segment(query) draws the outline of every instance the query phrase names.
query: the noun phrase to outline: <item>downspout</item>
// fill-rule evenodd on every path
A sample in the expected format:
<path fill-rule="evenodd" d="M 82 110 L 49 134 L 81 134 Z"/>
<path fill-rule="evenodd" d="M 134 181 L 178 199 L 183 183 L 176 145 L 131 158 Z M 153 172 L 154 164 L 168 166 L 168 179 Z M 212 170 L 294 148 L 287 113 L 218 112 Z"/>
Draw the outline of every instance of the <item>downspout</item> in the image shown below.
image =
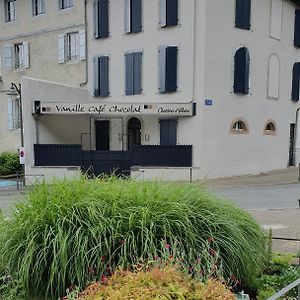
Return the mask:
<path fill-rule="evenodd" d="M 294 159 L 295 167 L 296 165 L 297 167 L 300 162 L 300 126 L 299 122 L 300 122 L 299 116 L 300 106 L 296 111 L 296 115 L 295 128 L 296 126 L 295 134 L 295 138 L 294 136 L 295 142 L 294 148 L 293 150 L 295 155 Z"/>
<path fill-rule="evenodd" d="M 192 88 L 192 102 L 196 101 L 195 100 L 195 96 L 196 90 L 195 92 L 196 84 L 196 17 L 197 13 L 196 6 L 197 0 L 194 0 L 193 9 L 194 9 L 193 26 L 193 56 L 193 66 L 192 73 L 193 71 Z"/>
<path fill-rule="evenodd" d="M 84 15 L 85 31 L 86 36 L 85 41 L 86 57 L 86 74 L 86 78 L 84 82 L 80 83 L 80 88 L 88 83 L 88 46 L 87 39 L 88 41 L 87 30 L 88 29 L 87 22 L 87 0 L 85 0 L 84 5 Z"/>

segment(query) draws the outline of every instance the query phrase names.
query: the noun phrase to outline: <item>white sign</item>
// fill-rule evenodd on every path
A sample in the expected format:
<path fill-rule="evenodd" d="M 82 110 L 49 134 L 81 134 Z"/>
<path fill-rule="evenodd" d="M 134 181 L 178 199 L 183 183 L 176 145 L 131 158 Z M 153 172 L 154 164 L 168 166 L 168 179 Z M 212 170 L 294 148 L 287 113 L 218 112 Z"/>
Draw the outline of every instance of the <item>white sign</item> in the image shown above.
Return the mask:
<path fill-rule="evenodd" d="M 19 163 L 23 165 L 25 164 L 25 148 L 23 147 L 22 146 L 19 150 Z"/>
<path fill-rule="evenodd" d="M 109 116 L 112 115 L 154 115 L 177 116 L 194 116 L 194 103 L 184 103 L 162 104 L 152 103 L 154 104 L 136 104 L 114 103 L 63 103 L 45 102 L 41 102 L 41 114 L 93 114 Z"/>

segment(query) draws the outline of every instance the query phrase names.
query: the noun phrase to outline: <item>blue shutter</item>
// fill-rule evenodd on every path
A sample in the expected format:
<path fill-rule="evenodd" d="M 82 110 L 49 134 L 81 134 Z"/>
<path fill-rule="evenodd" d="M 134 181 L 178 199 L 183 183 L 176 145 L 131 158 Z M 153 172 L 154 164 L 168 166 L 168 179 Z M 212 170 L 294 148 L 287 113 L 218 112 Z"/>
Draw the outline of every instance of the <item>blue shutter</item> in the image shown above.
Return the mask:
<path fill-rule="evenodd" d="M 133 95 L 133 55 L 132 53 L 128 53 L 126 54 L 125 55 L 125 94 L 128 95 Z"/>
<path fill-rule="evenodd" d="M 109 57 L 107 56 L 103 56 L 99 57 L 99 81 L 100 91 L 99 96 L 102 97 L 108 97 L 109 95 Z"/>
<path fill-rule="evenodd" d="M 234 93 L 238 93 L 247 94 L 249 93 L 249 83 L 250 61 L 250 56 L 249 52 L 247 48 L 243 47 L 243 48 L 238 49 L 235 55 L 234 60 Z"/>
<path fill-rule="evenodd" d="M 299 63 L 295 63 L 293 67 L 293 71 L 292 86 L 292 100 L 295 101 L 299 101 L 299 91 L 300 73 L 300 63 L 298 62 Z"/>
<path fill-rule="evenodd" d="M 94 11 L 95 33 L 94 31 L 95 38 L 107 38 L 109 35 L 109 5 L 108 0 L 96 0 L 94 4 Z"/>
<path fill-rule="evenodd" d="M 166 26 L 176 26 L 178 23 L 178 0 L 165 0 L 166 2 Z"/>
<path fill-rule="evenodd" d="M 236 0 L 236 10 L 235 23 L 235 27 L 242 29 L 250 30 L 251 6 L 251 0 Z"/>
<path fill-rule="evenodd" d="M 294 31 L 294 46 L 299 48 L 300 46 L 300 10 L 296 10 L 295 12 L 295 16 Z"/>
<path fill-rule="evenodd" d="M 177 120 L 173 119 L 169 119 L 171 120 L 160 120 L 160 145 L 177 145 Z"/>
<path fill-rule="evenodd" d="M 95 97 L 99 97 L 100 95 L 100 79 L 99 81 L 100 75 L 100 70 L 99 57 L 95 57 L 93 60 L 94 74 L 94 95 Z"/>
<path fill-rule="evenodd" d="M 139 94 L 141 94 L 142 90 L 142 52 L 137 52 L 133 53 L 133 93 L 134 95 Z"/>
<path fill-rule="evenodd" d="M 176 92 L 177 90 L 177 64 L 178 48 L 175 46 L 170 46 L 166 48 L 166 70 L 165 77 L 166 75 L 165 88 L 165 92 Z"/>
<path fill-rule="evenodd" d="M 141 32 L 142 28 L 142 0 L 131 0 L 131 5 L 130 9 L 131 13 L 130 15 L 131 19 L 131 31 L 129 32 L 136 33 Z"/>

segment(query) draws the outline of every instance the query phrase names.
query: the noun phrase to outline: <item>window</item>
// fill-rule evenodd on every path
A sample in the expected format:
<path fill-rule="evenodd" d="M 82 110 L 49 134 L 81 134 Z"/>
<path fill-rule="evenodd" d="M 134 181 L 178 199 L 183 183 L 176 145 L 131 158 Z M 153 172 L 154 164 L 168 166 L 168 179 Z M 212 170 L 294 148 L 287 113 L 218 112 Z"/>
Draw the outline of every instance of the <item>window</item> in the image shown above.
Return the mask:
<path fill-rule="evenodd" d="M 142 90 L 142 52 L 132 52 L 130 53 L 126 53 L 125 56 L 125 67 L 126 71 L 125 78 L 126 87 L 125 92 L 126 95 L 134 95 L 141 94 Z"/>
<path fill-rule="evenodd" d="M 247 48 L 246 47 L 242 47 L 237 50 L 235 54 L 234 61 L 234 93 L 244 94 L 248 94 L 249 92 L 249 84 L 250 62 L 250 54 Z"/>
<path fill-rule="evenodd" d="M 29 46 L 28 42 L 22 42 L 24 43 L 10 44 L 4 45 L 3 52 L 3 66 L 5 70 L 20 69 L 30 68 L 29 67 Z"/>
<path fill-rule="evenodd" d="M 94 96 L 97 97 L 108 97 L 109 95 L 109 57 L 107 56 L 101 56 L 94 58 Z"/>
<path fill-rule="evenodd" d="M 176 46 L 161 46 L 159 49 L 159 92 L 162 93 L 167 93 L 176 92 L 177 90 L 177 69 L 178 51 L 178 47 Z"/>
<path fill-rule="evenodd" d="M 248 30 L 250 30 L 250 26 L 251 8 L 251 0 L 236 0 L 236 8 L 235 23 L 235 27 L 238 28 Z"/>
<path fill-rule="evenodd" d="M 66 60 L 70 61 L 73 60 L 78 60 L 79 58 L 79 36 L 78 32 L 74 33 L 70 33 L 66 35 Z"/>
<path fill-rule="evenodd" d="M 231 126 L 230 131 L 233 134 L 245 134 L 249 133 L 249 130 L 245 120 L 239 119 L 237 119 L 233 121 Z"/>
<path fill-rule="evenodd" d="M 295 10 L 295 15 L 294 32 L 294 46 L 298 48 L 300 48 L 300 10 Z"/>
<path fill-rule="evenodd" d="M 103 38 L 107 38 L 109 35 L 109 5 L 108 0 L 96 0 L 94 3 L 94 36 L 96 39 Z"/>
<path fill-rule="evenodd" d="M 294 101 L 299 101 L 299 91 L 300 73 L 300 62 L 298 62 L 294 64 L 293 68 L 292 85 L 292 95 L 291 99 Z"/>
<path fill-rule="evenodd" d="M 272 120 L 268 120 L 264 127 L 264 135 L 275 135 L 276 133 L 276 126 L 274 121 Z"/>
<path fill-rule="evenodd" d="M 175 119 L 165 119 L 159 121 L 160 125 L 160 145 L 177 145 L 177 120 Z"/>
<path fill-rule="evenodd" d="M 45 14 L 45 0 L 32 0 L 32 12 L 33 16 L 37 16 L 43 14 Z"/>
<path fill-rule="evenodd" d="M 268 79 L 268 92 L 267 90 L 268 96 L 269 98 L 278 99 L 279 97 L 279 93 L 280 73 L 280 62 L 279 58 L 276 54 L 272 54 L 269 60 Z"/>
<path fill-rule="evenodd" d="M 67 61 L 72 61 L 85 60 L 86 58 L 86 47 L 85 32 L 83 29 L 82 31 L 69 33 L 65 34 L 59 35 L 58 40 L 58 45 L 59 63 L 63 63 Z"/>
<path fill-rule="evenodd" d="M 5 12 L 6 22 L 10 22 L 16 20 L 16 0 L 5 0 Z"/>
<path fill-rule="evenodd" d="M 281 0 L 271 0 L 271 9 L 270 28 L 270 36 L 272 37 L 280 40 L 281 36 L 282 28 L 282 23 L 283 5 L 283 1 Z"/>
<path fill-rule="evenodd" d="M 125 32 L 128 33 L 137 33 L 142 31 L 142 0 L 125 0 Z"/>
<path fill-rule="evenodd" d="M 21 116 L 20 101 L 19 99 L 11 100 L 11 98 L 8 102 L 7 121 L 8 129 L 11 130 L 15 130 L 20 129 L 21 125 Z"/>
<path fill-rule="evenodd" d="M 178 0 L 160 0 L 160 26 L 163 27 L 175 26 L 178 25 Z"/>
<path fill-rule="evenodd" d="M 59 9 L 61 10 L 73 7 L 74 5 L 73 0 L 59 0 Z"/>

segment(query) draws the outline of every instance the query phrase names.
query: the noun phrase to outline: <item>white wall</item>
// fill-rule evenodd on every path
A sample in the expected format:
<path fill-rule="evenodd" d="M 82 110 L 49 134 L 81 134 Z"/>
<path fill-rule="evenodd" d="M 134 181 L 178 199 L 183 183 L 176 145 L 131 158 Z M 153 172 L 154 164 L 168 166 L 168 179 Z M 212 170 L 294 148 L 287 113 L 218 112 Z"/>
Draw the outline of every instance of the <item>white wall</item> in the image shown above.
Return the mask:
<path fill-rule="evenodd" d="M 235 15 L 235 0 L 224 1 L 214 0 L 208 0 L 206 13 L 211 16 L 207 20 L 205 72 L 205 99 L 213 99 L 213 106 L 204 108 L 203 120 L 205 124 L 203 135 L 201 157 L 202 174 L 211 177 L 235 175 L 253 173 L 287 167 L 289 147 L 289 124 L 295 121 L 297 104 L 291 102 L 291 80 L 293 63 L 300 59 L 300 51 L 293 46 L 295 6 L 289 1 L 283 1 L 282 29 L 281 40 L 270 37 L 270 19 L 271 1 L 252 0 L 251 31 L 236 29 L 234 25 Z M 250 83 L 250 95 L 239 95 L 233 94 L 233 59 L 235 50 L 242 46 L 246 46 L 250 52 L 251 58 Z M 280 76 L 279 99 L 275 100 L 267 97 L 268 80 L 268 67 L 269 59 L 272 54 L 278 55 L 280 62 Z M 230 124 L 237 116 L 246 119 L 249 125 L 249 134 L 244 135 L 230 134 Z M 269 136 L 263 135 L 263 128 L 268 119 L 272 119 L 276 122 L 277 132 L 275 136 Z"/>

